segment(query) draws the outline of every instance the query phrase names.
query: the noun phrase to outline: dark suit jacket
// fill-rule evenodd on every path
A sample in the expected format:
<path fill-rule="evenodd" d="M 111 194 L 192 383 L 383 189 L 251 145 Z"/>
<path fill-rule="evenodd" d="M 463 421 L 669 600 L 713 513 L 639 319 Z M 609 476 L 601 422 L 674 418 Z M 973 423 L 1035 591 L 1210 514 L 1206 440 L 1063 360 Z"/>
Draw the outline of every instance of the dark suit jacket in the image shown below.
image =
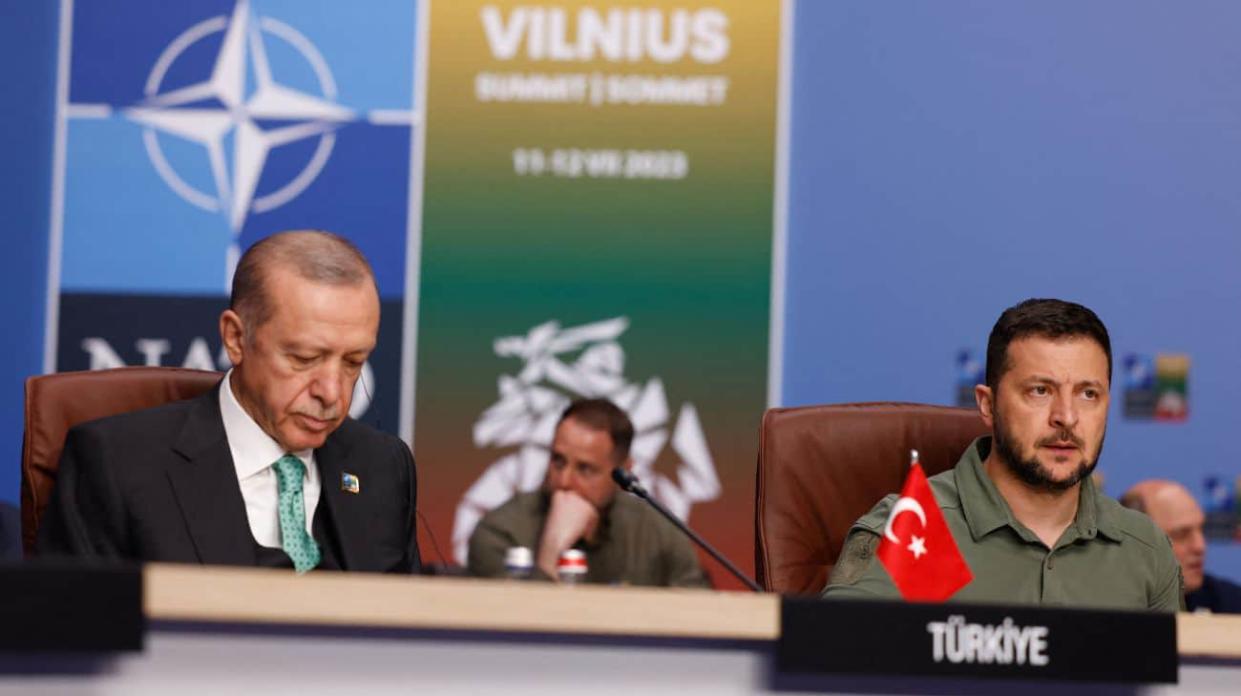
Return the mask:
<path fill-rule="evenodd" d="M 43 553 L 149 561 L 255 566 L 257 546 L 252 535 L 219 409 L 219 386 L 201 397 L 78 425 L 69 431 L 61 460 L 57 486 L 40 529 L 38 552 Z M 413 458 L 403 441 L 348 418 L 314 454 L 323 484 L 314 527 L 332 547 L 324 551 L 344 570 L 380 572 L 416 572 L 420 566 L 415 531 L 416 474 Z M 345 491 L 341 484 L 343 472 L 355 475 L 360 485 L 358 494 Z"/>
<path fill-rule="evenodd" d="M 1194 592 L 1186 595 L 1186 610 L 1193 611 L 1204 609 L 1216 613 L 1241 613 L 1241 586 L 1222 578 L 1204 574 L 1202 586 Z"/>

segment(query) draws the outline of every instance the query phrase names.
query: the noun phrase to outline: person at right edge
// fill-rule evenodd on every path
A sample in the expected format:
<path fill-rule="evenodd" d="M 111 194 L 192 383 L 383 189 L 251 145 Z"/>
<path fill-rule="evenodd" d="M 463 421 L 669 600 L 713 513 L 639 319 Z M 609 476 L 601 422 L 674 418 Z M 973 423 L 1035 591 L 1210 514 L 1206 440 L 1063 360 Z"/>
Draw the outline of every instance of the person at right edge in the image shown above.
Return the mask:
<path fill-rule="evenodd" d="M 1090 478 L 1101 452 L 1106 426 L 1112 363 L 1109 333 L 1094 312 L 1082 305 L 1053 299 L 1031 299 L 1005 310 L 992 329 L 987 346 L 986 384 L 974 388 L 980 416 L 993 434 L 975 439 L 952 469 L 928 479 L 955 541 L 975 577 L 948 601 L 1051 605 L 1174 612 L 1183 607 L 1183 582 L 1168 537 L 1143 514 L 1125 508 L 1096 489 Z M 890 494 L 853 525 L 822 596 L 828 599 L 900 599 L 895 586 L 875 553 L 896 496 Z"/>
<path fill-rule="evenodd" d="M 1182 484 L 1167 480 L 1146 480 L 1136 484 L 1118 499 L 1122 505 L 1147 514 L 1153 522 L 1168 534 L 1174 553 L 1180 564 L 1184 581 L 1186 611 L 1203 613 L 1241 613 L 1241 586 L 1226 579 L 1205 573 L 1204 569 L 1207 546 L 1204 534 L 1205 515 L 1191 493 Z"/>

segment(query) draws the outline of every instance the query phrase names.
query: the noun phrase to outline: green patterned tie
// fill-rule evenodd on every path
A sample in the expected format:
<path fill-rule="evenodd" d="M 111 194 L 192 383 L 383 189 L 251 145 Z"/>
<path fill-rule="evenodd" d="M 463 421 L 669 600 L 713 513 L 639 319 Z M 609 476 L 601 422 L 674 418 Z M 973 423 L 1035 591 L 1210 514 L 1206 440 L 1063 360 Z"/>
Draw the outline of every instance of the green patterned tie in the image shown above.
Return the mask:
<path fill-rule="evenodd" d="M 297 573 L 304 573 L 316 567 L 320 560 L 320 551 L 315 541 L 306 531 L 303 480 L 305 469 L 303 462 L 294 455 L 286 454 L 274 464 L 278 482 L 278 510 L 283 549 L 292 560 Z"/>

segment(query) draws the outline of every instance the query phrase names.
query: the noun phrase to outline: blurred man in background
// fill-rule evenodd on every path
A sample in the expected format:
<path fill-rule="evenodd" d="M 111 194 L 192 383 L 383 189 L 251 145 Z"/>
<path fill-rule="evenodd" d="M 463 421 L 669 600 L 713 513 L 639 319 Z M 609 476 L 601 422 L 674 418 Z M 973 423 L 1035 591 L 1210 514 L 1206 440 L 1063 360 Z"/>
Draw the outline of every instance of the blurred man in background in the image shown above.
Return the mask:
<path fill-rule="evenodd" d="M 1219 613 L 1241 613 L 1241 586 L 1220 578 L 1204 573 L 1206 546 L 1203 530 L 1205 519 L 1203 512 L 1191 493 L 1181 484 L 1166 480 L 1146 480 L 1135 485 L 1121 497 L 1120 502 L 1127 507 L 1146 513 L 1169 537 L 1175 555 L 1181 566 L 1184 581 L 1186 609 L 1190 611 L 1207 611 Z"/>
<path fill-rule="evenodd" d="M 482 518 L 469 541 L 468 566 L 473 576 L 498 577 L 505 575 L 505 556 L 508 548 L 523 547 L 533 550 L 537 578 L 557 579 L 557 562 L 561 553 L 573 547 L 586 552 L 588 565 L 586 580 L 593 583 L 659 586 L 706 586 L 706 581 L 690 542 L 670 523 L 633 495 L 619 495 L 610 473 L 615 466 L 632 467 L 629 451 L 635 428 L 624 411 L 607 399 L 580 399 L 568 405 L 556 427 L 546 477 L 540 491 L 520 493 Z"/>

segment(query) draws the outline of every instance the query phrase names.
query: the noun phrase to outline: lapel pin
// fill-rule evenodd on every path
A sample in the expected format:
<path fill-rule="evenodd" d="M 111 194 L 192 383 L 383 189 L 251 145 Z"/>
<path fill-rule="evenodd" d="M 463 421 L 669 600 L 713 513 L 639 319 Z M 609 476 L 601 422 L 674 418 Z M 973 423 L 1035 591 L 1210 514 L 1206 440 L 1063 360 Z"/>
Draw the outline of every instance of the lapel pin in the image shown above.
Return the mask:
<path fill-rule="evenodd" d="M 360 481 L 358 477 L 350 473 L 342 473 L 341 480 L 341 489 L 346 492 L 356 494 L 360 492 Z"/>

